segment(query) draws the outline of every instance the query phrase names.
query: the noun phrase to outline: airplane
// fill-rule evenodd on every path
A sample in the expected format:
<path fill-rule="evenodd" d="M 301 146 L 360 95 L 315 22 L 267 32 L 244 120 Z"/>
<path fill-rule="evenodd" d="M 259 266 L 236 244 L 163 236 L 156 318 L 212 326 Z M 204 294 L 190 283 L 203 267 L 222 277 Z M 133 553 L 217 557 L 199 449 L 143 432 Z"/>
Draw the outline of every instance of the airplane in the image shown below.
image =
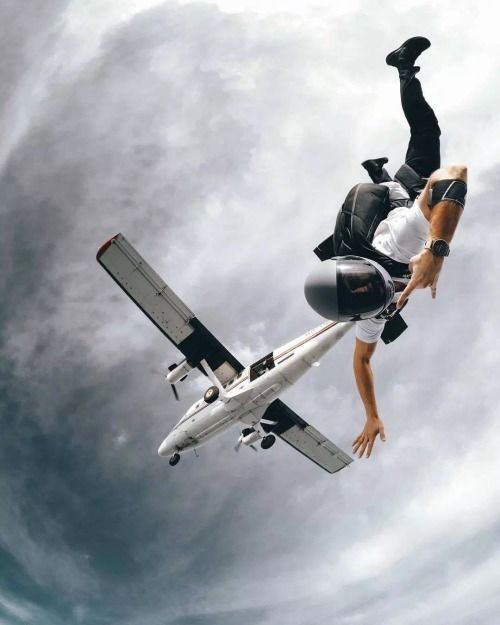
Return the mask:
<path fill-rule="evenodd" d="M 176 385 L 198 370 L 208 378 L 210 384 L 203 396 L 191 406 L 162 442 L 158 450 L 159 457 L 169 457 L 171 467 L 178 463 L 182 453 L 199 447 L 234 424 L 239 422 L 241 430 L 236 445 L 237 451 L 242 444 L 256 450 L 255 444 L 259 442 L 262 449 L 269 449 L 279 437 L 329 473 L 335 473 L 352 463 L 351 457 L 293 411 L 278 397 L 312 367 L 353 327 L 354 322 L 342 322 L 328 321 L 269 353 L 249 366 L 243 366 L 200 321 L 160 277 L 122 234 L 117 234 L 99 248 L 96 259 L 99 263 L 123 290 L 157 327 L 180 351 L 184 357 L 181 362 L 172 364 L 164 379 L 171 384 L 177 400 Z"/>

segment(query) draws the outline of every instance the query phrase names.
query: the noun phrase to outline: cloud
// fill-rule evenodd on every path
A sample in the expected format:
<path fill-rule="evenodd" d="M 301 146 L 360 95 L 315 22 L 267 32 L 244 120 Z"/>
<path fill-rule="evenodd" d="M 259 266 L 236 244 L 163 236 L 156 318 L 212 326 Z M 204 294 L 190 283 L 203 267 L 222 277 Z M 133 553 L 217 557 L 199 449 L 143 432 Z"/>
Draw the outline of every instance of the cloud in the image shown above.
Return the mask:
<path fill-rule="evenodd" d="M 2 112 L 1 242 L 0 380 L 2 424 L 0 538 L 8 573 L 1 591 L 4 612 L 41 610 L 55 622 L 147 623 L 313 623 L 363 624 L 377 621 L 406 625 L 421 622 L 493 625 L 498 603 L 493 588 L 497 559 L 490 551 L 498 536 L 497 440 L 496 315 L 498 157 L 494 145 L 497 93 L 484 87 L 496 83 L 498 43 L 492 33 L 491 12 L 449 3 L 357 4 L 345 12 L 298 2 L 269 11 L 259 3 L 70 3 L 52 3 L 19 17 L 19 45 L 0 65 L 0 85 L 10 85 Z M 437 300 L 418 292 L 405 313 L 410 328 L 395 345 L 377 347 L 375 370 L 379 403 L 389 439 L 369 460 L 330 477 L 283 444 L 268 452 L 233 454 L 236 427 L 172 469 L 155 455 L 159 443 L 202 387 L 204 381 L 180 385 L 180 405 L 148 370 L 176 361 L 178 353 L 122 294 L 95 262 L 95 250 L 109 237 L 122 230 L 202 321 L 246 363 L 321 322 L 302 299 L 303 279 L 316 261 L 311 250 L 331 232 L 336 211 L 349 187 L 362 178 L 361 160 L 387 153 L 393 172 L 403 158 L 407 137 L 394 71 L 383 64 L 386 52 L 415 30 L 429 34 L 434 45 L 422 60 L 421 82 L 443 125 L 443 161 L 465 160 L 470 166 L 469 200 L 440 280 Z M 351 374 L 352 341 L 348 337 L 284 398 L 292 407 L 346 449 L 364 421 Z"/>
<path fill-rule="evenodd" d="M 25 602 L 20 602 L 15 599 L 13 600 L 9 598 L 2 594 L 0 594 L 0 608 L 6 611 L 10 615 L 15 617 L 25 622 L 29 622 L 33 620 L 34 614 L 32 606 L 27 605 Z"/>

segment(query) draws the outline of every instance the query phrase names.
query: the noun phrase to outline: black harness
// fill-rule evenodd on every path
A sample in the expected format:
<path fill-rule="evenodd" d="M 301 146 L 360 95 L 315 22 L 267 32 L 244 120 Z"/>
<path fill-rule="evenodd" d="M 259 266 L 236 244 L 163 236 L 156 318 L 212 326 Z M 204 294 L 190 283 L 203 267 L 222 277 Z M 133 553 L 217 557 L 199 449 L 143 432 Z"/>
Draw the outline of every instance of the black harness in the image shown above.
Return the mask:
<path fill-rule="evenodd" d="M 373 260 L 385 268 L 392 277 L 407 279 L 411 276 L 408 264 L 397 262 L 373 247 L 372 242 L 374 233 L 382 220 L 386 218 L 390 210 L 395 207 L 389 201 L 389 189 L 385 185 L 369 183 L 360 183 L 350 190 L 337 216 L 334 233 L 328 237 L 314 249 L 315 254 L 323 261 L 336 256 L 356 255 Z"/>
<path fill-rule="evenodd" d="M 407 191 L 410 196 L 410 200 L 389 201 L 389 187 L 377 182 L 391 180 L 386 170 L 382 168 L 372 171 L 364 165 L 374 182 L 358 184 L 350 190 L 337 216 L 334 233 L 328 237 L 313 250 L 321 261 L 337 256 L 356 255 L 378 262 L 394 278 L 410 279 L 411 274 L 408 264 L 397 262 L 374 248 L 372 244 L 373 236 L 380 222 L 387 217 L 389 211 L 398 206 L 411 205 L 425 185 L 425 181 L 407 165 L 403 165 L 398 171 L 395 178 Z M 386 323 L 381 337 L 385 344 L 393 341 L 408 327 L 398 311 Z M 365 163 L 378 163 L 386 159 L 378 159 L 373 161 L 365 161 Z"/>

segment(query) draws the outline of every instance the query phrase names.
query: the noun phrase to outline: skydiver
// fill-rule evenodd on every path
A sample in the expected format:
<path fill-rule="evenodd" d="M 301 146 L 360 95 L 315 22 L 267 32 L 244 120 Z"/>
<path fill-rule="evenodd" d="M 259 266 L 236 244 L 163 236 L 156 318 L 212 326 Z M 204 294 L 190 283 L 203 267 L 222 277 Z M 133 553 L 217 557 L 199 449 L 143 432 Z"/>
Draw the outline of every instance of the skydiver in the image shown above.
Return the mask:
<path fill-rule="evenodd" d="M 416 76 L 420 69 L 414 62 L 430 46 L 430 41 L 423 37 L 412 37 L 386 56 L 386 63 L 398 70 L 402 108 L 410 128 L 410 138 L 404 163 L 392 179 L 384 167 L 387 158 L 365 160 L 363 165 L 376 185 L 357 185 L 349 194 L 337 218 L 334 235 L 322 243 L 315 251 L 321 260 L 353 254 L 367 259 L 337 261 L 335 276 L 332 279 L 331 270 L 322 268 L 321 288 L 315 291 L 306 286 L 306 295 L 313 308 L 330 318 L 357 320 L 353 367 L 357 386 L 366 413 L 366 423 L 361 433 L 353 440 L 353 453 L 369 458 L 377 436 L 385 442 L 384 425 L 378 413 L 373 374 L 370 362 L 380 336 L 388 343 L 406 327 L 399 312 L 415 289 L 430 287 L 432 298 L 436 297 L 437 285 L 444 259 L 449 254 L 449 246 L 465 205 L 467 169 L 463 164 L 440 167 L 440 129 L 436 115 L 423 96 L 422 87 Z M 394 317 L 386 324 L 387 318 L 363 318 L 369 301 L 365 292 L 362 296 L 348 289 L 353 276 L 359 278 L 361 270 L 359 263 L 368 266 L 372 260 L 379 264 L 376 273 L 387 272 L 385 306 L 394 294 L 394 284 L 400 295 L 394 308 L 398 308 Z M 319 309 L 327 302 L 322 290 L 326 271 L 331 271 L 326 280 L 330 287 L 333 279 L 338 299 L 335 310 L 325 313 Z M 378 294 L 376 282 L 368 281 L 374 297 Z M 312 301 L 319 296 L 319 308 Z M 332 306 L 332 298 L 328 298 L 328 306 Z M 374 276 L 374 266 L 368 267 Z M 392 282 L 392 293 L 387 285 Z"/>

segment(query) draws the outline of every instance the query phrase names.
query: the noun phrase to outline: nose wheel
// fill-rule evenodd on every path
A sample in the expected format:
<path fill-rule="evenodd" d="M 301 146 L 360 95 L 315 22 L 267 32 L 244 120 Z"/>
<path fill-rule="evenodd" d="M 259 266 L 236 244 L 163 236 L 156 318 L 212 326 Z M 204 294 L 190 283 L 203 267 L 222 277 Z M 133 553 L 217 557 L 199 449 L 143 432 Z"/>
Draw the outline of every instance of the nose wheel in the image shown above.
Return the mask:
<path fill-rule="evenodd" d="M 269 434 L 262 439 L 261 444 L 261 448 L 265 450 L 266 450 L 272 447 L 276 441 L 276 437 L 272 434 Z"/>
<path fill-rule="evenodd" d="M 178 453 L 174 453 L 169 460 L 169 462 L 170 466 L 174 466 L 179 462 L 180 458 L 180 454 Z"/>

